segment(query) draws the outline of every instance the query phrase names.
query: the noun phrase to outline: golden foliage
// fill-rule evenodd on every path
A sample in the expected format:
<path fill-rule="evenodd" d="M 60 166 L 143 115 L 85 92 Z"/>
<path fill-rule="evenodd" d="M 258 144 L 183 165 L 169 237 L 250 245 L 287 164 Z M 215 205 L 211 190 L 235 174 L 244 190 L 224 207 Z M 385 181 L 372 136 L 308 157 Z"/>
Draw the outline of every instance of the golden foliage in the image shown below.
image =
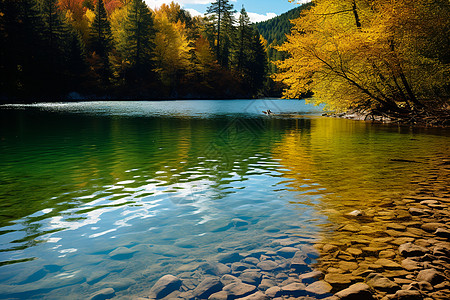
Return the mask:
<path fill-rule="evenodd" d="M 327 108 L 342 111 L 355 107 L 395 109 L 402 107 L 416 109 L 438 104 L 437 99 L 448 101 L 448 96 L 445 92 L 445 87 L 448 83 L 449 61 L 444 49 L 448 49 L 449 23 L 449 7 L 448 2 L 437 0 L 432 3 L 427 0 L 410 1 L 404 0 L 374 2 L 367 0 L 317 0 L 312 8 L 297 19 L 292 21 L 293 28 L 285 43 L 277 49 L 289 53 L 289 58 L 275 63 L 281 72 L 274 77 L 289 87 L 284 94 L 284 98 L 297 98 L 309 91 L 314 91 L 316 104 L 327 103 Z"/>

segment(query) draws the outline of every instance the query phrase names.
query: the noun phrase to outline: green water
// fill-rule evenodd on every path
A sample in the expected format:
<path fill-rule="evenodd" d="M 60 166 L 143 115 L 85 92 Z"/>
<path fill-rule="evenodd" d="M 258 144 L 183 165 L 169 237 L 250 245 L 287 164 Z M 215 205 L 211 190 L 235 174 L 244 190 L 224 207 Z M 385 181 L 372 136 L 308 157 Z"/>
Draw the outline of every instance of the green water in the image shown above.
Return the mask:
<path fill-rule="evenodd" d="M 408 191 L 411 183 L 429 175 L 450 153 L 450 135 L 447 129 L 414 129 L 321 117 L 319 108 L 306 105 L 303 101 L 257 100 L 235 100 L 229 101 L 109 102 L 0 106 L 0 298 L 83 299 L 104 287 L 115 286 L 116 296 L 143 295 L 157 279 L 166 274 L 195 276 L 196 263 L 212 259 L 216 254 L 236 251 L 245 252 L 273 247 L 273 241 L 291 232 L 298 237 L 300 246 L 310 246 L 335 229 L 340 216 L 354 209 L 382 206 L 385 201 Z M 267 117 L 260 112 L 267 109 L 282 115 Z"/>

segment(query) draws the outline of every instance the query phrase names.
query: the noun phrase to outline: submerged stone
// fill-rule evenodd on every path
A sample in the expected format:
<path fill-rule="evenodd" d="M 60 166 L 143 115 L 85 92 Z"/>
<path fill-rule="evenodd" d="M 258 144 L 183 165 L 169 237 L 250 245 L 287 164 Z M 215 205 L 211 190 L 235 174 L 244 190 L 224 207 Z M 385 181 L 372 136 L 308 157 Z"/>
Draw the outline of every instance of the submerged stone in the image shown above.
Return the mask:
<path fill-rule="evenodd" d="M 242 258 L 242 256 L 237 252 L 232 252 L 230 253 L 226 253 L 220 254 L 217 256 L 217 260 L 221 263 L 225 264 L 227 263 L 231 263 L 240 261 Z"/>
<path fill-rule="evenodd" d="M 227 292 L 228 296 L 232 298 L 241 298 L 251 294 L 256 290 L 256 286 L 240 282 L 236 282 L 230 284 L 223 287 L 223 291 Z"/>
<path fill-rule="evenodd" d="M 347 252 L 352 255 L 355 256 L 360 256 L 362 254 L 362 250 L 355 248 L 347 248 L 346 251 Z"/>
<path fill-rule="evenodd" d="M 324 275 L 322 271 L 313 271 L 303 274 L 299 275 L 298 279 L 299 278 L 303 283 L 311 283 L 317 280 L 320 280 L 324 278 Z"/>
<path fill-rule="evenodd" d="M 424 223 L 426 224 L 422 224 L 421 227 L 422 229 L 428 232 L 433 232 L 437 230 L 438 228 L 446 226 L 444 224 L 440 223 Z"/>
<path fill-rule="evenodd" d="M 271 260 L 264 260 L 257 264 L 257 267 L 264 271 L 271 271 L 275 270 L 279 268 L 279 265 L 275 262 Z"/>
<path fill-rule="evenodd" d="M 154 298 L 159 299 L 163 298 L 181 287 L 182 281 L 178 278 L 172 275 L 165 275 L 157 281 L 150 291 L 150 295 Z"/>
<path fill-rule="evenodd" d="M 104 300 L 113 298 L 115 295 L 115 290 L 112 288 L 105 288 L 93 294 L 89 300 Z"/>
<path fill-rule="evenodd" d="M 281 296 L 282 294 L 281 288 L 277 286 L 273 286 L 265 291 L 265 294 L 271 298 L 273 298 Z"/>
<path fill-rule="evenodd" d="M 112 251 L 109 255 L 112 259 L 118 260 L 122 260 L 131 258 L 134 254 L 137 251 L 130 250 L 129 248 L 123 247 L 118 247 L 118 248 Z"/>
<path fill-rule="evenodd" d="M 241 280 L 234 276 L 229 274 L 226 274 L 222 276 L 220 280 L 224 286 L 228 285 L 229 284 L 237 282 L 241 282 Z"/>
<path fill-rule="evenodd" d="M 352 282 L 353 276 L 348 274 L 332 273 L 328 273 L 330 274 L 326 274 L 324 280 L 333 285 L 344 285 L 349 284 Z"/>
<path fill-rule="evenodd" d="M 398 290 L 391 299 L 400 300 L 422 300 L 423 298 L 422 294 L 417 290 Z"/>
<path fill-rule="evenodd" d="M 390 269 L 401 269 L 402 267 L 401 265 L 391 260 L 384 258 L 380 258 L 374 263 L 377 264 L 378 264 L 385 268 Z"/>
<path fill-rule="evenodd" d="M 405 257 L 422 256 L 427 253 L 428 253 L 428 249 L 425 248 L 411 243 L 405 243 L 407 244 L 403 244 L 399 247 L 399 251 L 401 255 Z"/>
<path fill-rule="evenodd" d="M 335 245 L 329 244 L 327 244 L 323 246 L 322 250 L 326 253 L 330 252 L 334 252 L 338 250 L 339 248 Z"/>
<path fill-rule="evenodd" d="M 220 291 L 218 292 L 213 294 L 209 296 L 208 300 L 227 300 L 228 298 L 228 293 L 225 291 Z"/>
<path fill-rule="evenodd" d="M 262 276 L 260 273 L 251 271 L 250 272 L 246 272 L 242 273 L 239 277 L 242 281 L 242 282 L 254 285 L 259 285 L 259 284 L 261 281 Z"/>
<path fill-rule="evenodd" d="M 436 270 L 434 269 L 424 269 L 426 270 L 422 270 L 418 273 L 417 278 L 418 281 L 425 281 L 430 283 L 434 285 L 442 282 L 446 279 L 445 276 L 444 276 Z"/>
<path fill-rule="evenodd" d="M 267 300 L 270 298 L 262 292 L 260 291 L 259 291 L 255 293 L 245 297 L 241 298 L 238 299 L 242 300 Z"/>
<path fill-rule="evenodd" d="M 258 287 L 259 290 L 265 291 L 270 288 L 274 286 L 276 286 L 276 282 L 270 279 L 262 279 L 262 280 L 259 286 Z"/>
<path fill-rule="evenodd" d="M 309 293 L 316 295 L 324 295 L 330 293 L 332 289 L 332 286 L 328 283 L 324 281 L 317 281 L 307 286 L 305 290 Z"/>
<path fill-rule="evenodd" d="M 305 293 L 306 286 L 302 283 L 294 282 L 282 287 L 281 290 L 282 294 L 284 295 L 293 296 L 297 296 L 304 295 Z"/>
<path fill-rule="evenodd" d="M 205 274 L 215 275 L 216 276 L 220 276 L 224 274 L 228 273 L 232 270 L 229 267 L 222 263 L 207 262 L 200 264 L 199 268 L 202 269 Z"/>
<path fill-rule="evenodd" d="M 335 294 L 335 296 L 342 300 L 370 300 L 374 299 L 374 298 L 370 290 L 370 286 L 364 283 L 355 283 L 347 288 Z"/>
<path fill-rule="evenodd" d="M 277 251 L 277 254 L 285 258 L 292 258 L 299 250 L 299 249 L 292 247 L 283 247 Z"/>
<path fill-rule="evenodd" d="M 400 289 L 400 286 L 386 277 L 380 274 L 374 273 L 372 273 L 367 276 L 367 284 L 373 288 L 379 290 L 386 292 L 392 292 L 397 290 Z"/>
<path fill-rule="evenodd" d="M 438 228 L 435 232 L 434 234 L 437 236 L 442 237 L 448 239 L 450 239 L 450 230 L 449 230 L 442 228 Z"/>
<path fill-rule="evenodd" d="M 192 295 L 195 297 L 205 299 L 209 297 L 210 295 L 220 291 L 222 289 L 223 285 L 218 278 L 206 278 L 193 290 Z"/>
<path fill-rule="evenodd" d="M 420 268 L 419 263 L 411 259 L 408 258 L 404 260 L 401 263 L 402 266 L 405 270 L 412 271 L 419 269 Z"/>

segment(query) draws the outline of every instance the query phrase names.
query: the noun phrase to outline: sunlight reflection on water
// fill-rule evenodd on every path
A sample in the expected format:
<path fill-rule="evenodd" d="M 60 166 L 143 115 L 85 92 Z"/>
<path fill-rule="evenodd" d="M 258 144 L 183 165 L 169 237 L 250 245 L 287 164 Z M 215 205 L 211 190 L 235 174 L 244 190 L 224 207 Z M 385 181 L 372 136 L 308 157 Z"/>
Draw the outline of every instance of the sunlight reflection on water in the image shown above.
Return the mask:
<path fill-rule="evenodd" d="M 182 274 L 199 280 L 198 264 L 220 253 L 279 249 L 282 242 L 295 236 L 294 245 L 299 248 L 310 245 L 324 233 L 333 232 L 337 213 L 371 204 L 378 205 L 387 194 L 402 193 L 414 176 L 433 166 L 432 156 L 448 150 L 450 138 L 441 132 L 403 132 L 391 127 L 317 117 L 318 109 L 296 101 L 228 101 L 106 102 L 36 105 L 0 108 L 2 118 L 0 176 L 1 185 L 0 198 L 2 207 L 0 239 L 0 296 L 64 298 L 85 298 L 109 283 L 128 280 L 129 286 L 116 289 L 119 296 L 146 291 L 156 279 L 168 273 Z M 311 118 L 262 117 L 260 111 L 269 107 L 272 111 L 294 113 L 309 113 Z M 388 160 L 393 157 L 416 159 L 424 163 L 419 171 L 415 165 L 397 165 Z M 62 283 L 55 285 L 54 278 L 60 279 Z"/>

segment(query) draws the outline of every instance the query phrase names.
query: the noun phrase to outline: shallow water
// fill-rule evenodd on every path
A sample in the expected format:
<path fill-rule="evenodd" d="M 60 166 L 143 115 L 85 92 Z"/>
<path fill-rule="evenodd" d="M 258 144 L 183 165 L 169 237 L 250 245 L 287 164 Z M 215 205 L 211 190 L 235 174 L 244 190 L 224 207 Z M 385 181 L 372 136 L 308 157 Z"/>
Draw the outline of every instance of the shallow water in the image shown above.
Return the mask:
<path fill-rule="evenodd" d="M 382 206 L 386 200 L 406 192 L 414 181 L 428 174 L 436 165 L 436 157 L 447 158 L 450 152 L 449 131 L 444 129 L 413 129 L 320 117 L 320 108 L 307 105 L 302 101 L 268 100 L 134 102 L 100 102 L 1 106 L 0 115 L 0 298 L 83 299 L 102 288 L 114 286 L 118 298 L 125 295 L 144 295 L 156 280 L 166 274 L 195 277 L 198 264 L 215 258 L 220 253 L 253 251 L 257 249 L 277 249 L 287 234 L 295 236 L 298 248 L 306 247 L 332 235 L 344 214 L 354 209 Z M 282 115 L 267 117 L 260 113 L 267 108 Z"/>

